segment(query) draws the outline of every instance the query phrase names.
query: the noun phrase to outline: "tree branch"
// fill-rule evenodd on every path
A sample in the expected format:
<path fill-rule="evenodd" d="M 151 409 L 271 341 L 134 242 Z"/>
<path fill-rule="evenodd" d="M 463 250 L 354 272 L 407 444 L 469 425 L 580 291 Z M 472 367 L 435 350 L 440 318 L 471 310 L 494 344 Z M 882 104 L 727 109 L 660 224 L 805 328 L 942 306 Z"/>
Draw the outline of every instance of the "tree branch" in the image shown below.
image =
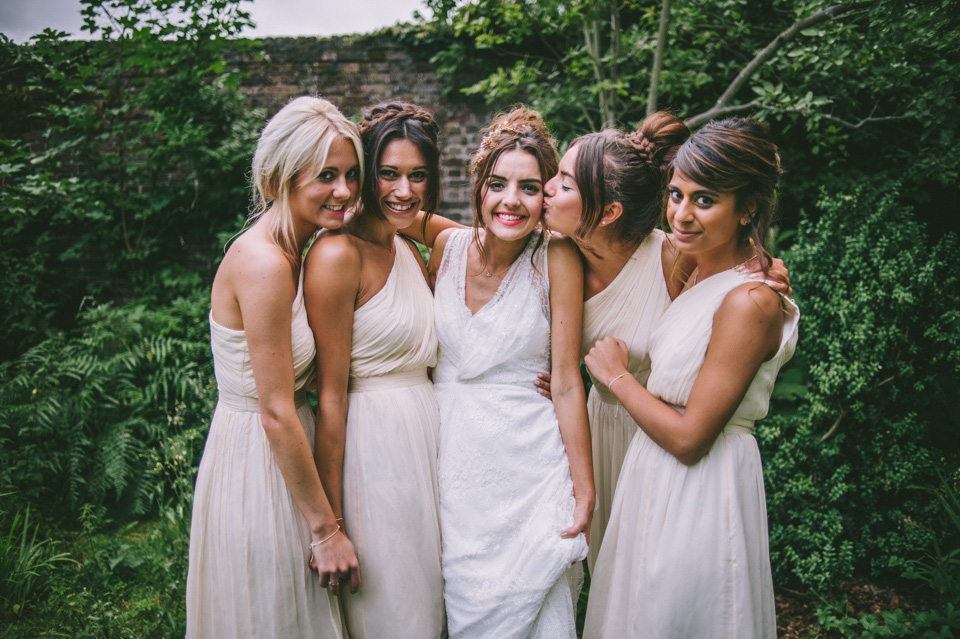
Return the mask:
<path fill-rule="evenodd" d="M 748 103 L 724 106 L 715 106 L 709 110 L 694 116 L 686 120 L 685 123 L 691 130 L 698 128 L 711 120 L 732 115 L 764 106 L 764 105 L 756 101 L 753 101 Z"/>
<path fill-rule="evenodd" d="M 646 112 L 647 116 L 653 114 L 657 108 L 659 82 L 663 53 L 667 37 L 667 29 L 669 18 L 671 4 L 671 0 L 663 0 L 660 18 L 659 27 L 648 96 Z"/>
<path fill-rule="evenodd" d="M 835 421 L 829 430 L 819 439 L 818 443 L 822 443 L 826 441 L 829 437 L 833 435 L 838 428 L 842 420 L 845 415 L 845 412 L 842 407 L 840 410 L 840 414 Z"/>
<path fill-rule="evenodd" d="M 751 60 L 740 72 L 723 93 L 711 109 L 704 113 L 693 116 L 687 121 L 689 126 L 694 127 L 716 116 L 703 117 L 726 107 L 731 100 L 760 68 L 782 48 L 804 30 L 830 20 L 834 20 L 865 7 L 867 3 L 857 2 L 851 3 L 834 5 L 796 22 L 778 35 Z"/>

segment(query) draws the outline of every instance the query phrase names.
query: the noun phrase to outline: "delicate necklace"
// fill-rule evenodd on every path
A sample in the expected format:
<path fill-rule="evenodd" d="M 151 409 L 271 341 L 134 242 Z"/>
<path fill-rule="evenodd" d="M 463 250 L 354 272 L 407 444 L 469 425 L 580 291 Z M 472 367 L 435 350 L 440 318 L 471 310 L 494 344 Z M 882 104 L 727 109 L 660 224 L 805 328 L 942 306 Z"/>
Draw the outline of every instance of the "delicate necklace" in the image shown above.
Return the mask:
<path fill-rule="evenodd" d="M 736 270 L 738 271 L 743 268 L 746 264 L 755 259 L 756 255 L 753 255 L 742 262 L 733 267 L 729 270 Z M 699 267 L 695 273 L 693 282 L 691 286 L 695 286 L 699 280 Z"/>

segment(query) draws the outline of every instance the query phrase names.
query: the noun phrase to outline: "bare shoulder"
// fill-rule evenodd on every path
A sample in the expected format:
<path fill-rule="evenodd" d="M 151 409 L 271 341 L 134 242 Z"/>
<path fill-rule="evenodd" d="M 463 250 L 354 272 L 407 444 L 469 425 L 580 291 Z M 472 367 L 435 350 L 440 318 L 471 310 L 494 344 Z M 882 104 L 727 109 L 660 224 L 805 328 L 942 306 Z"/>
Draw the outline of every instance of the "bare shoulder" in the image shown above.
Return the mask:
<path fill-rule="evenodd" d="M 445 247 L 454 232 L 460 230 L 459 226 L 458 228 L 449 228 L 445 229 L 438 234 L 434 243 L 429 264 L 434 264 L 438 267 L 444 253 Z"/>
<path fill-rule="evenodd" d="M 319 270 L 325 273 L 333 271 L 338 272 L 359 270 L 361 263 L 361 253 L 354 237 L 339 231 L 328 231 L 320 234 L 307 252 L 305 267 L 308 275 Z"/>
<path fill-rule="evenodd" d="M 572 239 L 564 236 L 553 235 L 548 245 L 548 262 L 551 273 L 557 273 L 555 267 L 563 270 L 563 272 L 578 271 L 582 273 L 583 269 L 582 257 L 580 253 Z"/>
<path fill-rule="evenodd" d="M 281 281 L 287 284 L 291 283 L 292 265 L 279 246 L 255 234 L 248 232 L 239 237 L 230 247 L 221 264 L 229 280 L 237 287 L 261 282 L 274 284 Z"/>
<path fill-rule="evenodd" d="M 783 315 L 781 297 L 769 287 L 759 282 L 745 282 L 735 288 L 726 295 L 718 310 L 718 315 L 741 318 L 743 320 L 766 324 L 772 324 L 781 323 Z"/>

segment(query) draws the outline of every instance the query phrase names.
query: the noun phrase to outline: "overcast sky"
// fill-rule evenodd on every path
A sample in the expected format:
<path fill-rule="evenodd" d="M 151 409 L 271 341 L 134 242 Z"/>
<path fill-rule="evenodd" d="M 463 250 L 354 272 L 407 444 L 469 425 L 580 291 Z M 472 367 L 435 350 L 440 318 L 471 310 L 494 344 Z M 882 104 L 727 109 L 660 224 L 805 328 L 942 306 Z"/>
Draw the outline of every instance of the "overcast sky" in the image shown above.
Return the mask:
<path fill-rule="evenodd" d="M 368 32 L 402 21 L 410 21 L 415 10 L 427 13 L 422 0 L 256 0 L 240 5 L 251 14 L 257 29 L 243 34 L 254 37 L 298 35 L 323 36 Z M 0 0 L 0 32 L 19 44 L 48 27 L 67 32 L 76 37 L 90 37 L 81 31 L 80 0 Z"/>

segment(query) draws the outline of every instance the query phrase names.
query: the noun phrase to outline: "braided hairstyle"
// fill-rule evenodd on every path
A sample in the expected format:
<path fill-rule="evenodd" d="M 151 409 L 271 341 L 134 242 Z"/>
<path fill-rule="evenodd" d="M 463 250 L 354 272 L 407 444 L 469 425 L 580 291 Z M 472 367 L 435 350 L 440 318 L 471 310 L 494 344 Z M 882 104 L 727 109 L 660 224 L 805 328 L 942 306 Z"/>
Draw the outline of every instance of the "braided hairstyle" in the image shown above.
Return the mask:
<path fill-rule="evenodd" d="M 361 188 L 362 212 L 384 219 L 380 204 L 378 169 L 381 158 L 388 144 L 397 139 L 407 139 L 417 147 L 427 164 L 427 176 L 425 199 L 421 206 L 426 213 L 423 224 L 438 209 L 440 198 L 439 138 L 440 128 L 431 113 L 417 105 L 398 101 L 391 101 L 378 104 L 365 110 L 359 127 L 364 153 L 364 162 L 369 169 Z"/>
<path fill-rule="evenodd" d="M 271 223 L 270 235 L 291 262 L 297 264 L 300 258 L 296 244 L 292 214 L 289 205 L 290 195 L 302 171 L 317 171 L 324 166 L 332 142 L 338 137 L 350 141 L 356 150 L 360 172 L 357 179 L 363 180 L 363 152 L 357 128 L 330 101 L 314 96 L 302 96 L 292 100 L 273 116 L 262 131 L 253 157 L 251 178 L 253 193 L 253 206 L 248 223 L 257 219 L 273 205 L 279 211 Z"/>
<path fill-rule="evenodd" d="M 783 172 L 779 153 L 767 126 L 752 118 L 735 117 L 711 122 L 700 129 L 681 146 L 670 166 L 669 175 L 679 174 L 691 181 L 716 191 L 734 193 L 737 214 L 748 213 L 748 223 L 739 227 L 739 239 L 744 244 L 752 243 L 758 254 L 764 273 L 768 271 L 771 259 L 764 247 L 776 208 L 778 181 Z"/>
<path fill-rule="evenodd" d="M 661 111 L 648 116 L 636 131 L 627 133 L 614 129 L 584 135 L 575 139 L 570 148 L 578 149 L 573 175 L 582 201 L 582 212 L 575 234 L 578 239 L 587 243 L 599 226 L 606 206 L 614 202 L 620 202 L 624 213 L 609 227 L 612 238 L 631 245 L 638 245 L 657 226 L 662 215 L 663 197 L 667 167 L 681 144 L 689 137 L 689 130 L 681 120 L 670 113 Z"/>
<path fill-rule="evenodd" d="M 485 227 L 481 215 L 483 200 L 487 191 L 487 180 L 503 153 L 514 150 L 521 150 L 530 154 L 537 160 L 542 184 L 557 173 L 558 165 L 556 143 L 549 133 L 540 113 L 524 105 L 517 105 L 507 112 L 501 113 L 494 117 L 490 125 L 482 130 L 483 137 L 478 149 L 470 164 L 470 173 L 473 179 L 473 188 L 471 200 L 474 211 L 474 235 L 484 263 L 486 259 L 479 237 L 479 229 Z M 535 250 L 541 245 L 543 240 L 541 235 Z"/>

